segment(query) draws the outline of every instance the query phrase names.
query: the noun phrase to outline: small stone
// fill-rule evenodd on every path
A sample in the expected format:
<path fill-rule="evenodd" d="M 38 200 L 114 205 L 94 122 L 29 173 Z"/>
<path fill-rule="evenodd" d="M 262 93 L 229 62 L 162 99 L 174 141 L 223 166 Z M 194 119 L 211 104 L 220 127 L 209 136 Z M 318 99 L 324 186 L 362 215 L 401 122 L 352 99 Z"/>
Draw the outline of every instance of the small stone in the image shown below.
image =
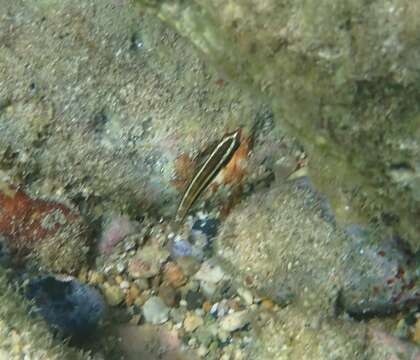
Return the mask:
<path fill-rule="evenodd" d="M 415 328 L 414 327 L 413 341 L 418 344 L 420 344 L 420 317 L 418 317 L 416 321 Z"/>
<path fill-rule="evenodd" d="M 135 300 L 139 297 L 140 293 L 140 291 L 138 287 L 134 285 L 132 285 L 129 289 L 126 295 L 126 299 L 125 300 L 127 305 L 130 306 L 134 304 Z"/>
<path fill-rule="evenodd" d="M 144 279 L 150 278 L 158 274 L 160 269 L 160 265 L 155 263 L 156 264 L 153 264 L 149 263 L 137 258 L 133 258 L 130 262 L 128 266 L 128 271 L 129 275 L 133 278 L 146 278 Z"/>
<path fill-rule="evenodd" d="M 174 287 L 175 288 L 181 287 L 182 286 L 186 283 L 188 279 L 183 272 L 180 266 L 172 262 L 170 262 L 165 265 L 164 272 L 164 280 Z"/>
<path fill-rule="evenodd" d="M 200 346 L 197 351 L 198 356 L 203 357 L 205 357 L 209 351 L 209 349 L 203 345 L 200 345 Z"/>
<path fill-rule="evenodd" d="M 139 278 L 134 281 L 134 283 L 138 288 L 138 289 L 143 291 L 144 290 L 148 290 L 149 288 L 149 283 L 147 279 L 145 279 Z"/>
<path fill-rule="evenodd" d="M 130 284 L 127 280 L 123 280 L 119 285 L 121 289 L 125 290 L 129 289 L 130 285 Z"/>
<path fill-rule="evenodd" d="M 214 283 L 210 283 L 203 281 L 202 281 L 200 285 L 201 285 L 201 290 L 206 297 L 206 298 L 211 299 L 214 301 L 218 301 L 212 297 L 217 297 L 216 294 L 216 293 L 218 289 L 218 285 Z"/>
<path fill-rule="evenodd" d="M 212 308 L 212 304 L 206 301 L 205 301 L 202 306 L 203 310 L 207 313 L 209 313 L 210 312 Z"/>
<path fill-rule="evenodd" d="M 195 331 L 198 327 L 202 326 L 204 322 L 202 318 L 199 316 L 195 314 L 188 314 L 185 319 L 184 322 L 184 327 L 185 331 L 190 332 L 191 332 Z"/>
<path fill-rule="evenodd" d="M 161 324 L 165 323 L 168 319 L 170 310 L 165 304 L 163 300 L 159 297 L 153 296 L 144 303 L 143 310 L 143 314 L 147 322 L 154 324 Z"/>
<path fill-rule="evenodd" d="M 228 332 L 232 332 L 236 330 L 238 330 L 244 327 L 244 326 L 250 322 L 248 311 L 244 310 L 244 311 L 235 312 L 227 315 L 221 320 L 220 325 L 221 330 Z"/>
<path fill-rule="evenodd" d="M 99 272 L 95 271 L 91 271 L 89 275 L 89 283 L 93 285 L 100 285 L 104 283 L 105 279 L 103 274 Z"/>
<path fill-rule="evenodd" d="M 172 287 L 168 285 L 161 285 L 159 288 L 159 297 L 164 301 L 167 306 L 172 307 L 176 306 L 179 301 L 180 295 L 178 291 Z"/>
<path fill-rule="evenodd" d="M 192 291 L 191 290 L 187 292 L 185 300 L 186 300 L 187 304 L 187 309 L 189 310 L 193 310 L 201 307 L 204 301 L 204 298 L 202 294 L 198 292 Z"/>
<path fill-rule="evenodd" d="M 135 299 L 134 300 L 134 305 L 138 306 L 139 307 L 143 306 L 149 297 L 143 294 L 139 294 L 141 295 Z"/>
<path fill-rule="evenodd" d="M 219 303 L 216 303 L 212 305 L 210 310 L 210 314 L 214 315 L 215 316 L 217 315 Z"/>
<path fill-rule="evenodd" d="M 250 290 L 249 290 L 245 288 L 238 288 L 237 291 L 238 295 L 242 298 L 247 305 L 251 305 L 253 302 L 253 296 Z"/>
<path fill-rule="evenodd" d="M 123 262 L 118 262 L 115 267 L 116 271 L 118 274 L 122 274 L 126 269 L 126 264 Z"/>
<path fill-rule="evenodd" d="M 84 266 L 80 271 L 78 277 L 78 278 L 81 282 L 86 283 L 88 278 L 88 272 L 86 268 Z"/>
<path fill-rule="evenodd" d="M 216 323 L 210 323 L 210 324 L 206 322 L 206 326 L 202 326 L 197 329 L 194 333 L 194 335 L 197 339 L 199 343 L 208 347 L 211 343 L 217 336 L 219 330 L 218 328 L 218 324 Z"/>
<path fill-rule="evenodd" d="M 224 272 L 223 271 L 220 266 L 216 265 L 214 265 L 212 261 L 205 261 L 201 266 L 199 271 L 195 274 L 195 278 L 201 281 L 203 281 L 214 284 L 217 283 L 222 280 L 225 276 Z"/>
<path fill-rule="evenodd" d="M 170 315 L 173 322 L 177 324 L 183 322 L 185 318 L 185 312 L 183 311 L 179 308 L 172 308 L 170 311 Z"/>
<path fill-rule="evenodd" d="M 234 353 L 234 360 L 241 360 L 245 359 L 245 355 L 243 351 L 239 349 L 236 349 Z"/>
<path fill-rule="evenodd" d="M 263 299 L 261 303 L 261 307 L 266 310 L 272 310 L 274 306 L 274 304 L 272 300 L 268 299 Z"/>
<path fill-rule="evenodd" d="M 159 272 L 162 264 L 167 260 L 169 256 L 169 252 L 156 246 L 152 245 L 148 245 L 138 250 L 134 258 L 130 262 L 128 267 L 128 271 L 130 275 L 134 278 L 150 278 L 156 276 Z"/>
<path fill-rule="evenodd" d="M 225 331 L 226 330 L 219 329 L 219 331 L 217 335 L 217 336 L 222 343 L 226 343 L 228 340 L 230 336 L 229 332 Z"/>
<path fill-rule="evenodd" d="M 116 306 L 120 304 L 124 300 L 124 296 L 125 296 L 122 290 L 119 286 L 113 285 L 111 285 L 107 283 L 105 283 L 103 287 L 103 294 L 107 303 L 111 306 Z"/>
<path fill-rule="evenodd" d="M 124 279 L 121 275 L 117 275 L 115 278 L 115 282 L 119 285 L 120 284 L 124 281 Z"/>
<path fill-rule="evenodd" d="M 176 259 L 177 264 L 179 265 L 186 276 L 193 276 L 200 268 L 200 264 L 197 260 L 197 259 L 191 256 L 181 256 Z"/>

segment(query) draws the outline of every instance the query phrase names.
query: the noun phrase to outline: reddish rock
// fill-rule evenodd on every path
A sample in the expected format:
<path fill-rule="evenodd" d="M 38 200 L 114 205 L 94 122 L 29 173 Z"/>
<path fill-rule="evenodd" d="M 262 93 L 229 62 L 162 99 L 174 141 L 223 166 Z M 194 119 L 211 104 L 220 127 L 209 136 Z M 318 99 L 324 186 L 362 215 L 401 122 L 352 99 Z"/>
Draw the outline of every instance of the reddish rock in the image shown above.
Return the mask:
<path fill-rule="evenodd" d="M 182 286 L 186 283 L 188 279 L 187 278 L 183 272 L 180 266 L 172 262 L 170 262 L 165 265 L 164 272 L 164 280 L 168 283 L 175 288 L 178 288 Z"/>
<path fill-rule="evenodd" d="M 32 198 L 22 191 L 0 184 L 0 230 L 0 235 L 4 236 L 8 242 L 9 247 L 20 262 L 28 253 L 41 260 L 45 266 L 55 271 L 74 271 L 85 258 L 87 250 L 84 228 L 80 217 L 76 212 L 71 210 L 63 204 Z M 80 259 L 73 258 L 80 257 Z"/>

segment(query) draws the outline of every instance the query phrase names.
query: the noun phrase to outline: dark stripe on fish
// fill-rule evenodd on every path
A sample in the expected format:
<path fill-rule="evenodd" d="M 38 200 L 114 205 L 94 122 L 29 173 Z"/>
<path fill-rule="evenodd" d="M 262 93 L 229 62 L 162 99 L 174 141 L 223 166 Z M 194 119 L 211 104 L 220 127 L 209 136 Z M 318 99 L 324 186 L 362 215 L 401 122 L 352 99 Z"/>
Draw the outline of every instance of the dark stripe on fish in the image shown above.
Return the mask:
<path fill-rule="evenodd" d="M 177 211 L 176 221 L 182 224 L 189 210 L 195 201 L 221 170 L 231 160 L 233 155 L 240 145 L 240 131 L 238 128 L 235 132 L 225 135 L 221 141 L 216 146 L 204 163 L 199 169 L 192 179 L 183 195 Z"/>

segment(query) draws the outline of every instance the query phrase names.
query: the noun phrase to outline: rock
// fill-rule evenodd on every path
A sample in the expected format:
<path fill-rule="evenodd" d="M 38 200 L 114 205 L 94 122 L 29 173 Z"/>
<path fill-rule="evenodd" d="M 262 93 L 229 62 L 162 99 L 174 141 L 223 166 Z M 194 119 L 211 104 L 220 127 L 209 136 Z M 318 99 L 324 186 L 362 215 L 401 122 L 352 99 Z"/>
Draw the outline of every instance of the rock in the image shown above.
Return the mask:
<path fill-rule="evenodd" d="M 271 99 L 275 123 L 300 141 L 310 157 L 309 172 L 322 192 L 331 200 L 339 224 L 355 221 L 361 214 L 366 219 L 379 218 L 386 213 L 399 220 L 391 223 L 393 230 L 409 240 L 415 251 L 420 248 L 418 237 L 420 226 L 418 219 L 420 207 L 419 126 L 417 102 L 420 92 L 418 86 L 420 65 L 414 60 L 420 55 L 420 41 L 413 26 L 420 14 L 420 10 L 407 3 L 399 3 L 397 7 L 390 7 L 387 1 L 376 1 L 367 9 L 362 0 L 344 3 L 339 6 L 331 6 L 331 0 L 323 0 L 314 7 L 312 3 L 287 0 L 281 7 L 276 0 L 266 0 L 263 5 L 257 0 L 245 3 L 238 0 L 217 4 L 210 0 L 186 5 L 183 1 L 137 0 L 142 4 L 153 8 L 153 13 L 174 27 L 200 49 L 211 62 L 228 71 L 231 77 L 240 84 L 251 86 L 256 93 L 263 93 Z M 387 113 L 390 103 L 397 103 L 398 111 Z M 314 118 L 327 120 L 328 124 L 314 124 Z M 343 25 L 357 22 L 357 28 Z M 356 195 L 348 189 L 360 189 Z M 394 123 L 405 124 L 396 129 Z M 319 99 L 325 99 L 320 107 Z M 283 84 L 293 84 L 292 88 Z"/>
<path fill-rule="evenodd" d="M 180 287 L 186 283 L 188 279 L 185 275 L 180 266 L 172 262 L 170 262 L 165 265 L 163 272 L 164 271 L 163 275 L 164 281 L 165 281 L 175 288 L 179 288 Z"/>
<path fill-rule="evenodd" d="M 368 327 L 369 343 L 369 347 L 372 354 L 372 358 L 377 359 L 382 359 L 386 358 L 395 359 L 418 359 L 420 356 L 420 351 L 419 347 L 409 342 L 401 340 L 400 338 L 393 336 L 385 331 L 378 329 L 373 326 Z"/>
<path fill-rule="evenodd" d="M 177 259 L 178 257 L 191 256 L 192 254 L 192 244 L 188 241 L 184 239 L 176 237 L 172 243 L 171 248 L 171 254 L 173 258 Z"/>
<path fill-rule="evenodd" d="M 263 299 L 261 302 L 261 307 L 265 309 L 266 310 L 272 310 L 274 308 L 274 304 L 272 300 L 268 299 Z"/>
<path fill-rule="evenodd" d="M 30 259 L 50 271 L 60 273 L 77 273 L 86 262 L 89 249 L 89 243 L 86 234 L 87 229 L 79 213 L 63 204 L 31 197 L 24 192 L 5 184 L 0 180 L 0 208 L 4 211 L 0 212 L 0 235 L 5 239 L 10 250 L 17 256 L 19 261 Z"/>
<path fill-rule="evenodd" d="M 216 265 L 211 260 L 210 262 L 209 260 L 204 262 L 201 266 L 200 270 L 195 274 L 195 278 L 201 281 L 202 281 L 214 284 L 217 283 L 222 280 L 225 276 L 224 272 L 223 271 L 220 266 Z"/>
<path fill-rule="evenodd" d="M 180 299 L 180 295 L 178 291 L 169 285 L 164 284 L 159 287 L 159 297 L 164 301 L 167 306 L 171 307 L 175 307 L 178 303 Z"/>
<path fill-rule="evenodd" d="M 126 237 L 131 234 L 139 230 L 139 223 L 130 220 L 128 216 L 122 215 L 110 214 L 104 227 L 99 243 L 98 247 L 100 252 L 104 254 L 109 255 L 114 249 L 117 244 Z"/>
<path fill-rule="evenodd" d="M 408 307 L 414 307 L 420 305 L 420 299 L 418 295 L 420 291 L 420 285 L 417 279 L 417 270 L 420 266 L 419 260 L 405 248 L 401 239 L 397 237 L 386 238 L 379 243 L 373 239 L 377 233 L 353 224 L 345 230 L 351 240 L 352 248 L 351 252 L 352 256 L 347 257 L 343 265 L 344 280 L 341 291 L 339 304 L 351 315 L 358 318 L 390 314 Z"/>
<path fill-rule="evenodd" d="M 199 327 L 203 325 L 204 323 L 203 319 L 199 316 L 195 314 L 191 314 L 191 313 L 187 315 L 184 321 L 184 327 L 185 331 L 189 332 L 189 333 L 194 331 Z"/>
<path fill-rule="evenodd" d="M 104 274 L 100 272 L 94 271 L 93 271 L 89 273 L 89 278 L 88 280 L 90 284 L 95 285 L 100 285 L 104 283 L 105 279 Z"/>
<path fill-rule="evenodd" d="M 238 288 L 237 291 L 238 295 L 244 300 L 247 305 L 251 305 L 253 302 L 253 296 L 250 290 L 249 290 L 245 288 Z"/>
<path fill-rule="evenodd" d="M 34 301 L 37 310 L 47 322 L 50 326 L 60 331 L 63 335 L 80 339 L 93 333 L 105 311 L 105 302 L 97 290 L 74 279 L 63 280 L 50 276 L 45 276 L 36 278 L 30 279 L 26 289 L 26 295 L 29 299 Z"/>
<path fill-rule="evenodd" d="M 420 345 L 420 316 L 416 319 L 415 328 L 414 326 L 413 341 L 418 345 Z"/>
<path fill-rule="evenodd" d="M 157 247 L 153 245 L 148 245 L 138 250 L 136 256 L 132 259 L 130 261 L 128 268 L 128 272 L 131 277 L 136 278 L 150 278 L 156 276 L 159 272 L 162 265 L 169 257 L 169 253 L 165 250 Z"/>
<path fill-rule="evenodd" d="M 186 276 L 190 277 L 194 275 L 199 269 L 200 267 L 200 263 L 194 257 L 190 256 L 181 256 L 176 259 L 177 264 L 179 265 Z"/>
<path fill-rule="evenodd" d="M 122 303 L 124 299 L 125 296 L 123 291 L 119 286 L 115 285 L 110 285 L 109 283 L 105 283 L 103 286 L 103 293 L 105 298 L 108 305 L 112 306 L 116 306 Z"/>
<path fill-rule="evenodd" d="M 168 319 L 170 310 L 165 304 L 161 298 L 156 296 L 153 296 L 144 303 L 143 310 L 143 314 L 146 321 L 152 324 L 161 324 L 165 323 Z"/>
<path fill-rule="evenodd" d="M 192 226 L 192 230 L 198 231 L 201 232 L 206 235 L 206 236 L 209 240 L 215 237 L 217 234 L 218 229 L 220 225 L 220 221 L 217 219 L 207 217 L 203 217 L 196 220 Z"/>
<path fill-rule="evenodd" d="M 229 314 L 222 318 L 220 322 L 220 329 L 229 333 L 238 330 L 242 328 L 250 322 L 249 314 L 247 310 L 242 310 L 244 311 L 240 311 Z"/>
<path fill-rule="evenodd" d="M 189 290 L 186 295 L 185 298 L 187 305 L 186 305 L 188 310 L 193 310 L 201 308 L 202 305 L 204 301 L 204 297 L 200 292 Z"/>
<path fill-rule="evenodd" d="M 127 293 L 126 294 L 125 303 L 126 301 L 127 306 L 129 306 L 133 305 L 136 300 L 140 295 L 141 291 L 140 290 L 135 284 L 131 285 Z"/>
<path fill-rule="evenodd" d="M 352 316 L 360 318 L 390 313 L 406 308 L 415 307 L 419 300 L 416 294 L 419 290 L 419 284 L 416 280 L 417 261 L 415 256 L 402 246 L 403 242 L 398 237 L 390 238 L 384 235 L 381 240 L 379 230 L 352 226 L 345 231 L 326 221 L 318 204 L 313 202 L 311 193 L 296 186 L 292 183 L 278 183 L 265 193 L 261 192 L 248 197 L 246 205 L 238 205 L 230 214 L 222 225 L 219 235 L 214 241 L 221 263 L 230 264 L 229 270 L 237 280 L 256 290 L 262 297 L 271 299 L 281 307 L 295 302 L 306 312 L 310 307 L 316 312 L 333 315 L 339 312 L 346 312 Z"/>

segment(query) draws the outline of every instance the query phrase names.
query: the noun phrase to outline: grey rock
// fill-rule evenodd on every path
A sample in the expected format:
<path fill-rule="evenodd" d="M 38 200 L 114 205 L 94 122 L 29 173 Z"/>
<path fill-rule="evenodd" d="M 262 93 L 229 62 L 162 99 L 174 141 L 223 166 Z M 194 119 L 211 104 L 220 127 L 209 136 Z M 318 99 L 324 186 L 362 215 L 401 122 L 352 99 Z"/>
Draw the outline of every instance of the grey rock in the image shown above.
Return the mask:
<path fill-rule="evenodd" d="M 168 308 L 160 297 L 154 296 L 147 300 L 143 306 L 143 314 L 146 321 L 152 324 L 162 324 L 168 321 L 170 308 Z"/>

